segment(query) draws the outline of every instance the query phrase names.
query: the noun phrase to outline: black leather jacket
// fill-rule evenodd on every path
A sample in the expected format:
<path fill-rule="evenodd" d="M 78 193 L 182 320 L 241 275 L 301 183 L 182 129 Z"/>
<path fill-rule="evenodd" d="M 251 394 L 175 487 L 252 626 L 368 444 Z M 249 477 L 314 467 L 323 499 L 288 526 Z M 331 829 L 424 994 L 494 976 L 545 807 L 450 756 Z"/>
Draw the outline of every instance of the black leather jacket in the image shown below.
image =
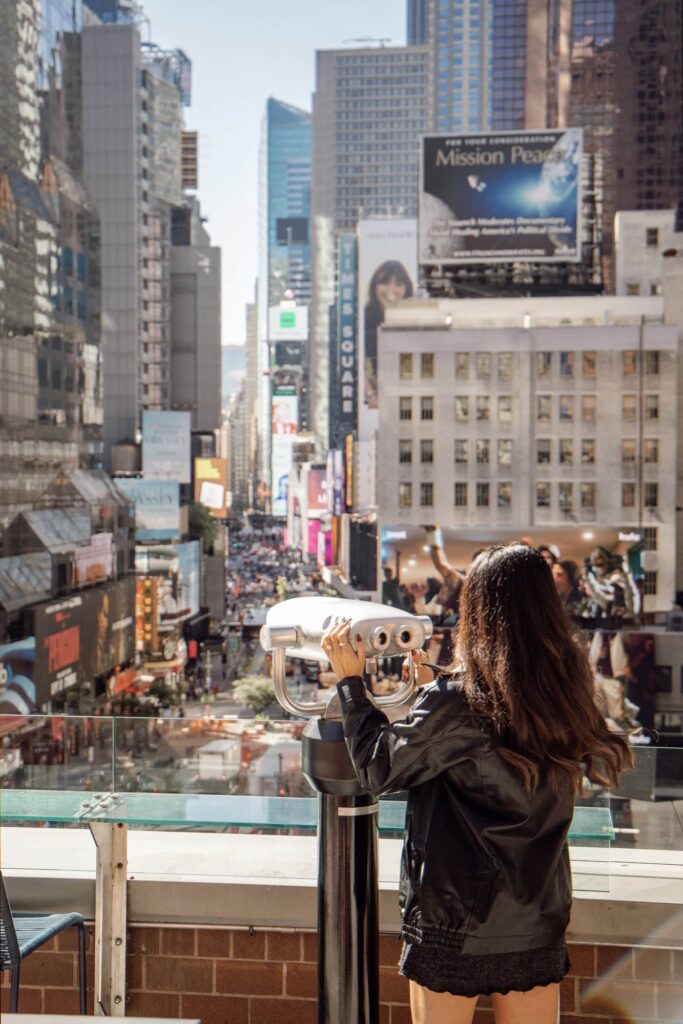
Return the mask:
<path fill-rule="evenodd" d="M 566 839 L 573 812 L 572 797 L 558 797 L 543 781 L 531 795 L 525 792 L 520 776 L 498 755 L 493 738 L 471 713 L 457 679 L 443 677 L 425 689 L 406 720 L 390 724 L 384 714 L 371 702 L 361 678 L 346 678 L 338 685 L 347 744 L 361 785 L 378 795 L 408 790 L 406 833 L 402 857 L 399 896 L 404 940 L 472 954 L 500 953 L 540 948 L 562 938 L 568 924 L 571 902 L 571 877 Z"/>

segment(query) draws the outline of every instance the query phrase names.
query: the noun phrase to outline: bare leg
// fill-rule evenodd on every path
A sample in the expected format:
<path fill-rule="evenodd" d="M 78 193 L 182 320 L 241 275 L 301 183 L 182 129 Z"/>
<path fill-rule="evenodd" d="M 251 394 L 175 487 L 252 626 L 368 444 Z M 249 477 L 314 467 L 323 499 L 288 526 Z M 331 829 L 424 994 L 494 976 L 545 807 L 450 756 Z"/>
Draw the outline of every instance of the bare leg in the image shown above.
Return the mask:
<path fill-rule="evenodd" d="M 410 1003 L 413 1024 L 471 1024 L 478 997 L 469 998 L 460 996 L 455 996 L 448 993 L 437 993 L 410 980 Z"/>
<path fill-rule="evenodd" d="M 492 999 L 496 1024 L 556 1024 L 559 1018 L 559 984 L 551 984 L 546 986 L 539 986 L 527 992 L 511 992 L 505 995 L 493 994 Z"/>

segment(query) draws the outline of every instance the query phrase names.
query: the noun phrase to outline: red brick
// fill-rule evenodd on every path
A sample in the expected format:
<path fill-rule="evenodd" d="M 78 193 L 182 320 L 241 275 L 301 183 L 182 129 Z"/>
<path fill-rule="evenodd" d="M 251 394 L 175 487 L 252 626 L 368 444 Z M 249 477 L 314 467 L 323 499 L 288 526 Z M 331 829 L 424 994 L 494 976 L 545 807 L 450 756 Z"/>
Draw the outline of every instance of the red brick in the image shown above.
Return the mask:
<path fill-rule="evenodd" d="M 380 1004 L 379 1009 L 379 1024 L 390 1024 L 391 1016 L 391 1007 L 387 1004 Z"/>
<path fill-rule="evenodd" d="M 283 991 L 283 964 L 278 962 L 267 962 L 257 963 L 229 961 L 217 961 L 216 966 L 216 992 L 243 995 L 281 995 Z"/>
<path fill-rule="evenodd" d="M 402 942 L 399 936 L 389 935 L 380 935 L 379 942 L 379 964 L 383 966 L 397 967 L 400 958 L 402 946 Z"/>
<path fill-rule="evenodd" d="M 141 990 L 145 988 L 143 981 L 143 959 L 140 955 L 126 956 L 126 988 L 129 989 Z"/>
<path fill-rule="evenodd" d="M 612 980 L 633 978 L 633 964 L 631 948 L 612 946 L 597 946 L 597 970 L 598 976 L 609 975 Z"/>
<path fill-rule="evenodd" d="M 44 988 L 44 1001 L 43 1008 L 45 1013 L 62 1014 L 70 1014 L 75 1015 L 79 1013 L 79 1009 L 80 1003 L 78 990 L 74 989 Z"/>
<path fill-rule="evenodd" d="M 576 978 L 566 977 L 561 983 L 560 987 L 561 995 L 561 1006 L 562 1010 L 569 1011 L 575 1010 L 577 1005 L 576 982 Z"/>
<path fill-rule="evenodd" d="M 248 1024 L 249 1014 L 249 999 L 232 996 L 210 995 L 194 995 L 181 996 L 181 1016 L 185 1018 L 195 1018 L 201 1020 L 203 1024 Z"/>
<path fill-rule="evenodd" d="M 640 980 L 659 981 L 673 981 L 673 950 L 649 949 L 641 947 L 633 948 L 633 961 L 635 977 Z"/>
<path fill-rule="evenodd" d="M 476 1009 L 473 1018 L 473 1024 L 494 1024 L 494 1015 L 492 1010 L 486 1009 Z"/>
<path fill-rule="evenodd" d="M 131 1016 L 142 1016 L 176 1018 L 180 1018 L 180 995 L 171 993 L 152 992 L 130 992 L 126 1000 L 126 1015 Z"/>
<path fill-rule="evenodd" d="M 267 935 L 266 958 L 271 961 L 284 961 L 297 962 L 301 960 L 301 937 L 299 933 L 275 932 L 269 932 Z"/>
<path fill-rule="evenodd" d="M 407 1004 L 409 1001 L 409 995 L 408 980 L 399 975 L 396 967 L 391 968 L 387 967 L 385 968 L 380 968 L 380 999 L 382 1002 L 397 1003 L 403 1003 Z"/>
<path fill-rule="evenodd" d="M 75 958 L 73 954 L 52 952 L 47 954 L 41 950 L 30 955 L 21 964 L 21 980 L 23 984 L 58 987 L 70 987 L 76 984 Z"/>
<path fill-rule="evenodd" d="M 412 1024 L 412 1018 L 409 1006 L 398 1004 L 392 1004 L 390 1008 L 391 1016 L 391 1024 Z"/>
<path fill-rule="evenodd" d="M 197 955 L 201 957 L 230 958 L 232 954 L 232 950 L 231 941 L 232 933 L 225 929 L 199 929 L 197 932 Z"/>
<path fill-rule="evenodd" d="M 251 1024 L 299 1024 L 317 1024 L 318 1019 L 317 1004 L 315 1000 L 288 999 L 284 1000 L 260 998 L 252 998 L 250 1002 Z"/>
<path fill-rule="evenodd" d="M 161 954 L 169 956 L 195 956 L 196 950 L 195 929 L 161 929 Z"/>
<path fill-rule="evenodd" d="M 569 944 L 568 949 L 571 965 L 570 974 L 575 977 L 583 977 L 588 978 L 595 977 L 596 971 L 595 965 L 596 963 L 595 946 L 589 945 Z"/>
<path fill-rule="evenodd" d="M 317 998 L 317 965 L 309 964 L 286 963 L 285 968 L 285 991 L 288 996 L 296 996 L 306 998 Z"/>
<path fill-rule="evenodd" d="M 150 991 L 173 992 L 189 992 L 208 993 L 214 991 L 213 980 L 213 961 L 196 959 L 147 956 L 145 960 L 146 980 L 146 988 Z"/>
<path fill-rule="evenodd" d="M 683 1019 L 683 985 L 660 983 L 657 987 L 657 1019 L 663 1021 L 675 1021 L 679 1024 Z"/>
<path fill-rule="evenodd" d="M 307 962 L 317 962 L 318 953 L 317 934 L 316 932 L 303 932 L 303 960 Z"/>
<path fill-rule="evenodd" d="M 72 952 L 77 953 L 79 946 L 79 930 L 75 927 L 70 927 L 57 935 L 57 947 L 60 952 Z M 92 929 L 86 927 L 86 951 L 92 951 L 94 948 L 94 937 Z"/>
<path fill-rule="evenodd" d="M 19 994 L 18 1009 L 18 1013 L 42 1013 L 42 1004 L 43 990 L 39 988 L 33 988 L 20 984 Z M 0 1008 L 3 1013 L 8 1013 L 10 1008 L 10 989 L 3 986 L 0 995 Z M 10 972 L 6 972 L 8 977 Z"/>
<path fill-rule="evenodd" d="M 266 936 L 264 932 L 255 932 L 233 931 L 233 951 L 232 955 L 235 960 L 265 960 Z"/>
<path fill-rule="evenodd" d="M 561 1024 L 614 1024 L 614 1019 L 610 1017 L 600 1016 L 601 1017 L 588 1016 L 582 1013 L 577 1016 L 561 1014 Z M 648 1024 L 639 1019 L 637 1024 Z M 630 1019 L 627 1024 L 634 1024 L 634 1020 Z"/>
<path fill-rule="evenodd" d="M 593 983 L 582 981 L 580 990 L 581 1000 L 580 1005 L 582 1010 L 610 1015 L 614 1017 L 654 1017 L 655 988 L 653 984 L 633 981 L 609 981 L 602 979 Z"/>
<path fill-rule="evenodd" d="M 127 952 L 132 953 L 151 954 L 149 955 L 159 954 L 161 950 L 160 945 L 160 929 L 152 927 L 133 927 L 129 929 L 128 939 Z"/>
<path fill-rule="evenodd" d="M 674 963 L 674 976 L 676 980 L 683 981 L 683 951 L 673 951 Z"/>

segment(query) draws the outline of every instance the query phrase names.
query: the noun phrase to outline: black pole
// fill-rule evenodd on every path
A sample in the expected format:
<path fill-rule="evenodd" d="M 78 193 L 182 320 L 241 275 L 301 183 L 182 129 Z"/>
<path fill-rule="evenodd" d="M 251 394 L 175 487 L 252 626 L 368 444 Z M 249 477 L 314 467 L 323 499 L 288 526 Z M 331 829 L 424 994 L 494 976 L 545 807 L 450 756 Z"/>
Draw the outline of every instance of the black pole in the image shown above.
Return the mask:
<path fill-rule="evenodd" d="M 307 724 L 302 739 L 303 772 L 319 793 L 318 939 L 318 1024 L 379 1024 L 377 803 L 372 795 L 360 787 L 348 754 L 340 721 L 311 718 Z"/>

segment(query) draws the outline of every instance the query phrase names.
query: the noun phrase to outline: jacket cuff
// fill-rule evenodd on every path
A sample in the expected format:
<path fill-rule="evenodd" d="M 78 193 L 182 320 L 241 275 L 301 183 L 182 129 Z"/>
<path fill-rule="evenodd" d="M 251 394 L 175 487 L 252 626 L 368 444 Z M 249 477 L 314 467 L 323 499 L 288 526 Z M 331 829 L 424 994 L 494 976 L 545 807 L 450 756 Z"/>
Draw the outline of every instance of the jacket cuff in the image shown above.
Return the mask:
<path fill-rule="evenodd" d="M 355 676 L 353 677 L 346 677 L 337 683 L 337 691 L 342 705 L 353 705 L 357 703 L 367 703 L 369 699 L 369 695 L 361 677 Z"/>

